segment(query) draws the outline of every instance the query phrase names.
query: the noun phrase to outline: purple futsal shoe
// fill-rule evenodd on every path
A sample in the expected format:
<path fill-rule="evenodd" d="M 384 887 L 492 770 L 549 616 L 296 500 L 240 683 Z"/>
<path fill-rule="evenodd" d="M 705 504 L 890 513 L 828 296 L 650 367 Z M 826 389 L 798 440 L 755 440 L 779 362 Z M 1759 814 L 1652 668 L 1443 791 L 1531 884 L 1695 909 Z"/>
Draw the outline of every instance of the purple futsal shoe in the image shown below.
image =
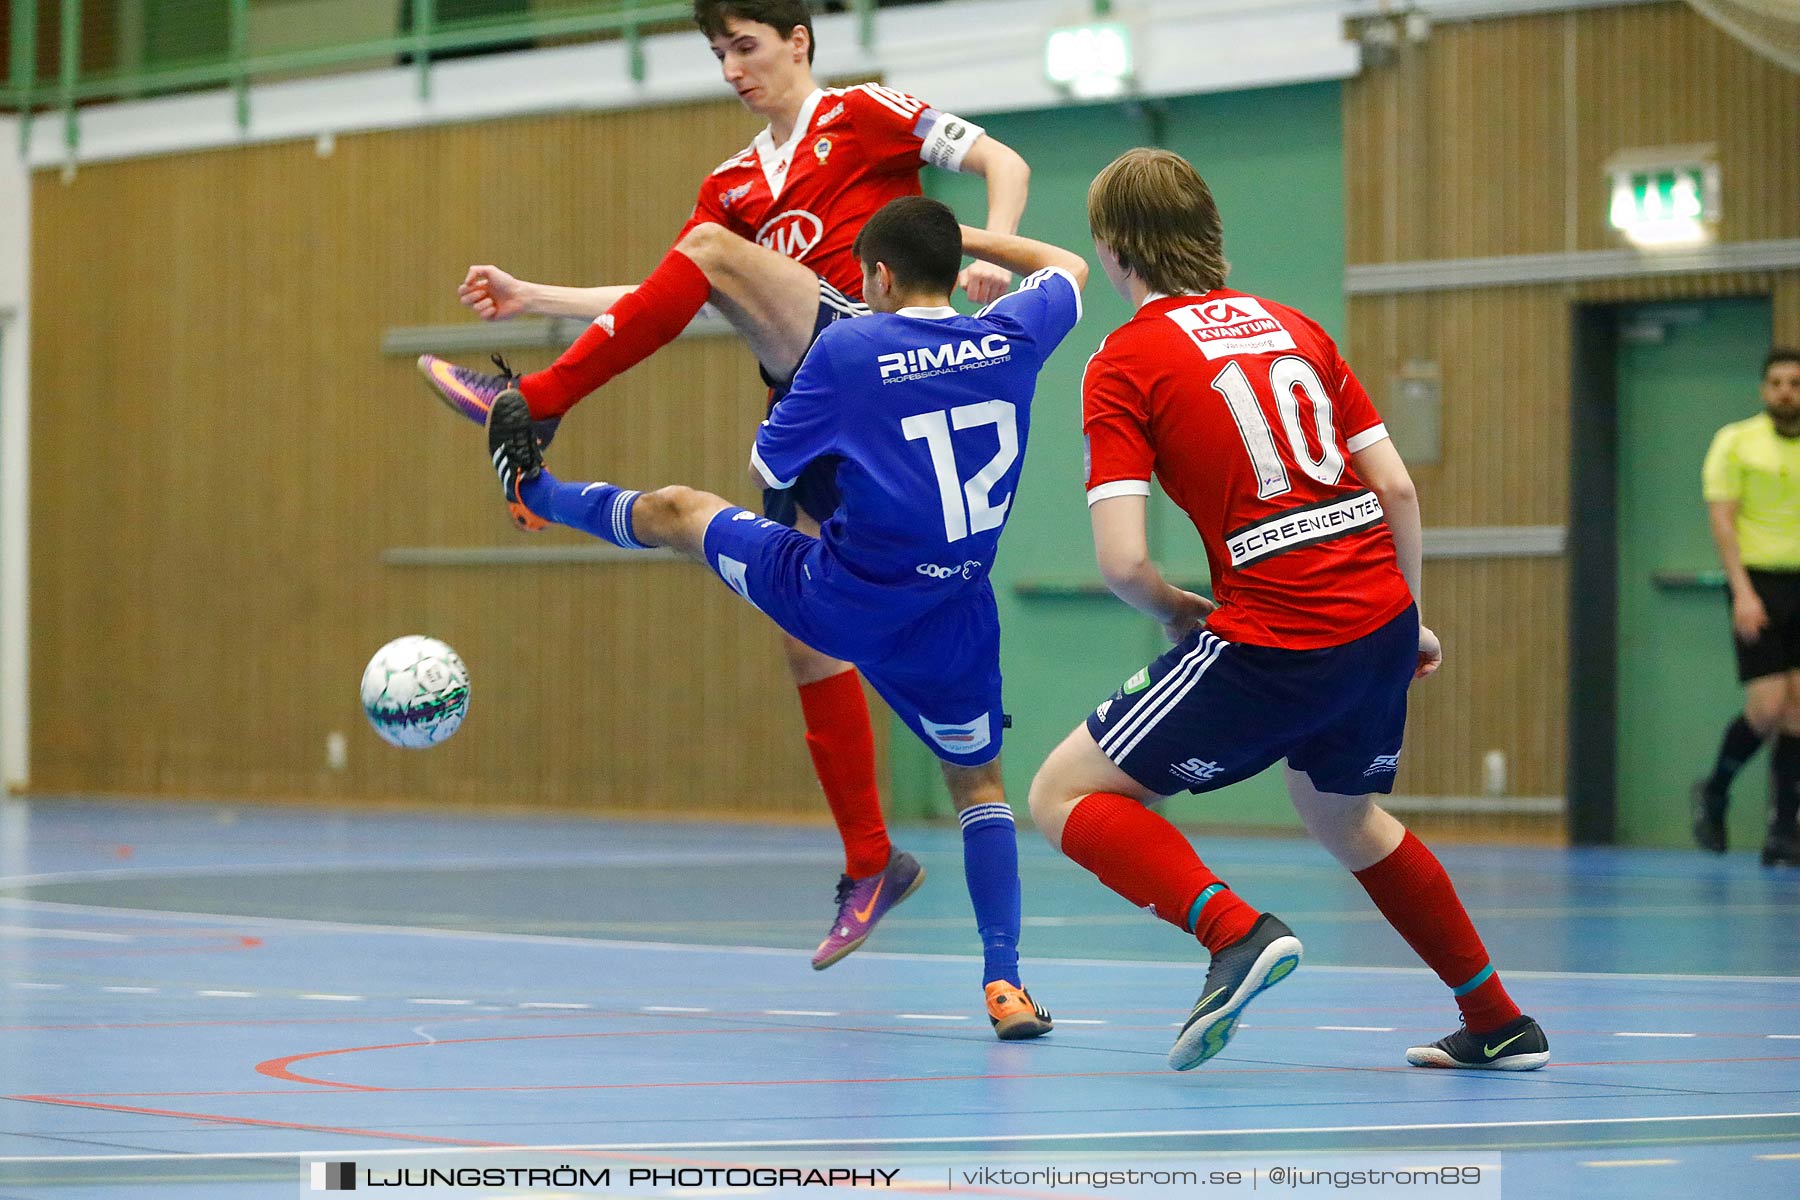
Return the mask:
<path fill-rule="evenodd" d="M 838 914 L 832 928 L 812 957 L 812 967 L 822 971 L 861 947 L 883 915 L 914 892 L 925 879 L 925 871 L 913 856 L 896 848 L 882 872 L 862 880 L 854 880 L 847 874 L 841 876 L 837 889 Z"/>
<path fill-rule="evenodd" d="M 519 376 L 512 371 L 501 355 L 490 356 L 500 372 L 496 375 L 460 366 L 432 355 L 421 355 L 417 361 L 418 368 L 434 392 L 450 410 L 478 425 L 486 425 L 491 408 L 501 392 L 518 387 Z M 560 418 L 533 421 L 533 431 L 541 448 L 547 447 L 554 437 Z"/>

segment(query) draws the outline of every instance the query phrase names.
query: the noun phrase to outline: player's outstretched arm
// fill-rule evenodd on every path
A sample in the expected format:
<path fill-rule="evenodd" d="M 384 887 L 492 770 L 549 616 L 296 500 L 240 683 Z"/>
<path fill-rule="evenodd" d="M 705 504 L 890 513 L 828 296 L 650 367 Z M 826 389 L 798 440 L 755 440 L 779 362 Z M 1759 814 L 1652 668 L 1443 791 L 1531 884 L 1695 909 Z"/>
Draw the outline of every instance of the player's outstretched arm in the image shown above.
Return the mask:
<path fill-rule="evenodd" d="M 459 301 L 483 320 L 502 321 L 526 313 L 542 316 L 595 319 L 635 288 L 627 285 L 612 285 L 584 288 L 542 284 L 520 280 L 490 263 L 470 266 L 458 291 Z"/>
<path fill-rule="evenodd" d="M 1083 287 L 1090 272 L 1086 260 L 1074 252 L 1025 237 L 962 226 L 963 247 L 966 254 L 994 264 L 1012 272 L 1025 275 L 1051 267 L 1058 267 L 1068 272 Z"/>
<path fill-rule="evenodd" d="M 1098 566 L 1109 589 L 1127 604 L 1161 623 L 1170 642 L 1178 642 L 1203 622 L 1216 606 L 1212 601 L 1169 584 L 1149 556 L 1146 531 L 1147 497 L 1139 495 L 1122 495 L 1099 500 L 1089 507 Z"/>
<path fill-rule="evenodd" d="M 1006 145 L 984 132 L 963 157 L 959 170 L 981 176 L 987 184 L 988 206 L 986 231 L 1006 235 L 1015 233 L 1026 205 L 1029 188 L 1030 169 L 1023 157 Z M 962 271 L 958 284 L 977 305 L 990 303 L 1011 289 L 1010 268 L 979 262 Z"/>

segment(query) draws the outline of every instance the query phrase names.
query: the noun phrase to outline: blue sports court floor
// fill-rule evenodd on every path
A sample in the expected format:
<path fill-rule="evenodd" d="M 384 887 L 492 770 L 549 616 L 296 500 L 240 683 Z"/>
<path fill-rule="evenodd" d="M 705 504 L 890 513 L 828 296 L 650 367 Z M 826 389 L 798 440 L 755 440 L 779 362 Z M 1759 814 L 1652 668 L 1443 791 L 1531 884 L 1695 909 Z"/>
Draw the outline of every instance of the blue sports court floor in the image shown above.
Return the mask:
<path fill-rule="evenodd" d="M 1202 840 L 1207 861 L 1252 902 L 1284 916 L 1307 944 L 1302 970 L 1255 1003 L 1226 1054 L 1187 1075 L 1167 1071 L 1162 1056 L 1203 981 L 1203 953 L 1023 833 L 1026 982 L 1059 1022 L 1042 1042 L 999 1044 L 980 1015 L 979 966 L 954 829 L 903 830 L 932 877 L 859 954 L 820 974 L 806 960 L 828 920 L 839 861 L 829 829 L 352 813 L 301 809 L 0 801 L 0 1198 L 295 1196 L 308 1161 L 428 1152 L 444 1163 L 553 1146 L 544 1162 L 907 1164 L 943 1192 L 950 1162 L 1306 1162 L 1325 1152 L 1387 1152 L 1499 1162 L 1506 1196 L 1800 1196 L 1800 871 L 1763 871 L 1748 854 L 1439 847 L 1516 998 L 1547 1027 L 1555 1057 L 1549 1069 L 1515 1076 L 1406 1068 L 1402 1049 L 1455 1027 L 1450 999 L 1325 853 L 1300 840 Z M 967 1189 L 984 1196 L 1123 1195 L 1112 1190 L 998 1184 Z M 615 1188 L 559 1194 L 724 1195 L 742 1188 Z"/>

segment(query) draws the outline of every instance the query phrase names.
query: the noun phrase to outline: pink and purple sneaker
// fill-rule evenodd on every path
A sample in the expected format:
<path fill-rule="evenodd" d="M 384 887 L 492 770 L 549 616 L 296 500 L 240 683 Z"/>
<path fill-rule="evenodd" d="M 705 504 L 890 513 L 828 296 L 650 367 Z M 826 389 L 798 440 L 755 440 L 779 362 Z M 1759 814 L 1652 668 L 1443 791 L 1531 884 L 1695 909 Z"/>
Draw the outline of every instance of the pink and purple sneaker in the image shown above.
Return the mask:
<path fill-rule="evenodd" d="M 421 355 L 417 361 L 418 368 L 435 393 L 451 410 L 476 424 L 485 426 L 494 402 L 503 391 L 518 388 L 519 376 L 512 372 L 503 358 L 498 354 L 491 356 L 500 373 L 492 374 L 457 365 L 432 355 Z M 549 446 L 561 419 L 557 417 L 533 422 L 533 429 L 540 447 Z"/>
<path fill-rule="evenodd" d="M 830 931 L 813 955 L 812 965 L 815 970 L 824 970 L 863 945 L 883 915 L 914 892 L 925 879 L 925 871 L 912 855 L 895 849 L 883 871 L 862 880 L 854 880 L 848 874 L 841 876 L 837 890 L 838 915 Z"/>

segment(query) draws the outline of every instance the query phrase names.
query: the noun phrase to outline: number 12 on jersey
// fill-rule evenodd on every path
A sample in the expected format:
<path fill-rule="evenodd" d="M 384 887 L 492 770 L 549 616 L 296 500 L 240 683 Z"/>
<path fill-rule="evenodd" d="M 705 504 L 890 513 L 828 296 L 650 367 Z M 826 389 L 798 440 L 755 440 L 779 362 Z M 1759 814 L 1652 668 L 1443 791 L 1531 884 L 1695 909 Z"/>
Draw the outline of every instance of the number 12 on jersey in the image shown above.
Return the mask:
<path fill-rule="evenodd" d="M 1003 525 L 1011 495 L 994 502 L 989 492 L 1018 458 L 1016 407 L 1010 402 L 996 399 L 905 417 L 900 426 L 908 441 L 923 440 L 929 452 L 939 489 L 947 541 L 953 542 Z M 967 430 L 988 425 L 995 427 L 999 443 L 998 453 L 967 482 L 958 477 L 951 430 Z"/>

